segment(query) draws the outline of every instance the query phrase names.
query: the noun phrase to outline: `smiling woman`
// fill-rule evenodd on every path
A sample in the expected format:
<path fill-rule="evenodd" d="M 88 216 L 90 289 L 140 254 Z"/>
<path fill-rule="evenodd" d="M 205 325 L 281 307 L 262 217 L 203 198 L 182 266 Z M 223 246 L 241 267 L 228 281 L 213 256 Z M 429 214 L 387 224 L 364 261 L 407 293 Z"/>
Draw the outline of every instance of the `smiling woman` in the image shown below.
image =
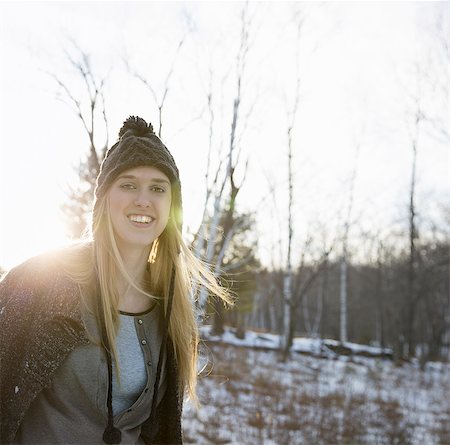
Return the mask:
<path fill-rule="evenodd" d="M 112 185 L 108 194 L 108 202 L 112 225 L 118 241 L 119 249 L 123 252 L 129 248 L 143 249 L 148 259 L 149 251 L 145 252 L 156 238 L 161 234 L 168 222 L 171 203 L 171 186 L 169 178 L 156 168 L 144 166 L 132 169 L 124 175 L 120 175 Z"/>
<path fill-rule="evenodd" d="M 228 294 L 204 265 L 195 259 L 181 238 L 182 218 L 181 186 L 178 169 L 170 152 L 142 118 L 129 117 L 119 132 L 119 141 L 109 149 L 98 176 L 92 219 L 92 239 L 62 250 L 56 254 L 38 256 L 12 269 L 0 283 L 0 325 L 1 443 L 74 443 L 93 444 L 104 443 L 182 444 L 181 413 L 184 391 L 195 401 L 198 335 L 191 292 L 192 281 L 202 284 L 212 293 L 229 302 Z"/>

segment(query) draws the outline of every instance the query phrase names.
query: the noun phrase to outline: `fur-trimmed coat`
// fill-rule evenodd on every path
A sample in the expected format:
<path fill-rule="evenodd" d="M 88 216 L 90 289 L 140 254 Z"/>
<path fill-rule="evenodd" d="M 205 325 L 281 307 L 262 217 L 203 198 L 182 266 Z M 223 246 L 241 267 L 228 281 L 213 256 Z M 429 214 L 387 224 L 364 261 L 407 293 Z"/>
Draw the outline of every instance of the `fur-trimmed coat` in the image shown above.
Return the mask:
<path fill-rule="evenodd" d="M 53 374 L 72 350 L 78 346 L 89 343 L 82 320 L 80 306 L 81 302 L 79 286 L 61 272 L 56 259 L 49 255 L 33 258 L 14 268 L 0 281 L 0 443 L 5 445 L 12 443 L 27 410 L 40 391 L 50 385 Z M 181 426 L 182 396 L 179 391 L 178 372 L 171 342 L 167 342 L 167 372 L 168 386 L 163 399 L 158 407 L 153 426 L 148 420 L 142 425 L 141 436 L 147 444 L 182 444 Z"/>

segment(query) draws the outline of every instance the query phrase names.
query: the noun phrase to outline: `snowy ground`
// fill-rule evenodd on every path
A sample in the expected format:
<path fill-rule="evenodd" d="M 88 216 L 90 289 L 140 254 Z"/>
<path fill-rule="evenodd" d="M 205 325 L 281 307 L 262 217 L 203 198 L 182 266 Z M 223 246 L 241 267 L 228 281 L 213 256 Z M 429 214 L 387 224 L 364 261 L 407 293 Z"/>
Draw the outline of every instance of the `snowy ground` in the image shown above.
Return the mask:
<path fill-rule="evenodd" d="M 230 331 L 225 334 L 222 342 L 208 335 L 208 327 L 201 334 L 209 340 L 204 347 L 204 353 L 213 364 L 208 375 L 200 378 L 198 390 L 202 407 L 198 412 L 186 403 L 183 424 L 186 444 L 274 445 L 325 444 L 450 444 L 450 364 L 428 363 L 423 371 L 415 362 L 396 367 L 391 360 L 383 358 L 371 358 L 360 355 L 378 354 L 380 350 L 349 344 L 344 345 L 351 351 L 352 355 L 340 356 L 316 341 L 297 338 L 293 348 L 297 350 L 286 363 L 281 362 L 278 352 L 272 349 L 278 344 L 278 337 L 265 334 L 247 333 L 245 340 L 237 340 Z"/>

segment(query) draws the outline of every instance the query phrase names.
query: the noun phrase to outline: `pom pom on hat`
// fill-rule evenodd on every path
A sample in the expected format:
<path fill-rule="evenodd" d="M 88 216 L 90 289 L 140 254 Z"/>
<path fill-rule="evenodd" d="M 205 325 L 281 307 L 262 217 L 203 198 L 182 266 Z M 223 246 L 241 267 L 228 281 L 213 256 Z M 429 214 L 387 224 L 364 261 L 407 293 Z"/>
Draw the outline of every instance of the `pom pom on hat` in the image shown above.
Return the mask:
<path fill-rule="evenodd" d="M 130 116 L 124 123 L 119 132 L 119 138 L 122 138 L 127 132 L 131 135 L 138 137 L 147 137 L 155 134 L 151 123 L 147 124 L 145 120 L 137 116 Z"/>

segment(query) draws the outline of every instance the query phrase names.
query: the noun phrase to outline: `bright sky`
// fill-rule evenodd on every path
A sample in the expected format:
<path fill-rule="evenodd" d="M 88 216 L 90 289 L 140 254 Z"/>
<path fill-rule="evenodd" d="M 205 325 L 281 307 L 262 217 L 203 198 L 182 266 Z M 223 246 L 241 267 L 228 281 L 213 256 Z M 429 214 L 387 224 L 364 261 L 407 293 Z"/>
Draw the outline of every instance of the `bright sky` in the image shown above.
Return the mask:
<path fill-rule="evenodd" d="M 124 61 L 146 76 L 160 94 L 179 41 L 190 23 L 192 27 L 178 56 L 165 109 L 163 139 L 180 166 L 187 231 L 193 233 L 199 226 L 204 196 L 203 174 L 208 144 L 208 117 L 205 111 L 208 70 L 212 69 L 216 109 L 215 145 L 227 145 L 235 85 L 233 76 L 243 2 L 1 2 L 0 56 L 2 61 L 0 88 L 0 210 L 0 266 L 8 268 L 35 254 L 66 242 L 66 231 L 60 209 L 69 187 L 77 182 L 75 167 L 88 150 L 88 140 L 78 119 L 68 105 L 57 99 L 58 87 L 47 73 L 56 73 L 77 94 L 83 86 L 69 66 L 64 49 L 74 54 L 71 38 L 89 55 L 96 74 L 107 75 L 106 98 L 111 142 L 124 119 L 130 115 L 139 115 L 157 124 L 157 113 L 150 93 L 127 73 Z M 362 225 L 382 228 L 404 217 L 410 173 L 411 147 L 405 125 L 407 105 L 406 91 L 415 87 L 412 61 L 418 60 L 424 69 L 430 52 L 428 31 L 437 10 L 448 10 L 448 3 L 369 2 L 305 4 L 311 11 L 300 48 L 302 95 L 294 135 L 296 246 L 301 245 L 301 237 L 316 220 L 332 228 L 348 197 L 348 183 L 354 163 L 357 142 L 360 146 L 356 181 L 355 212 Z M 256 210 L 261 256 L 268 261 L 273 242 L 285 226 L 287 197 L 286 150 L 286 106 L 292 106 L 295 83 L 295 34 L 291 19 L 300 2 L 250 3 L 252 44 L 243 85 L 242 116 L 249 115 L 246 127 L 241 126 L 242 160 L 249 159 L 249 170 L 238 201 L 240 210 Z M 449 179 L 448 146 L 431 138 L 424 130 L 420 138 L 418 165 L 418 200 L 423 217 L 437 214 L 440 204 L 448 203 Z M 268 195 L 268 177 L 277 187 L 276 207 Z"/>

